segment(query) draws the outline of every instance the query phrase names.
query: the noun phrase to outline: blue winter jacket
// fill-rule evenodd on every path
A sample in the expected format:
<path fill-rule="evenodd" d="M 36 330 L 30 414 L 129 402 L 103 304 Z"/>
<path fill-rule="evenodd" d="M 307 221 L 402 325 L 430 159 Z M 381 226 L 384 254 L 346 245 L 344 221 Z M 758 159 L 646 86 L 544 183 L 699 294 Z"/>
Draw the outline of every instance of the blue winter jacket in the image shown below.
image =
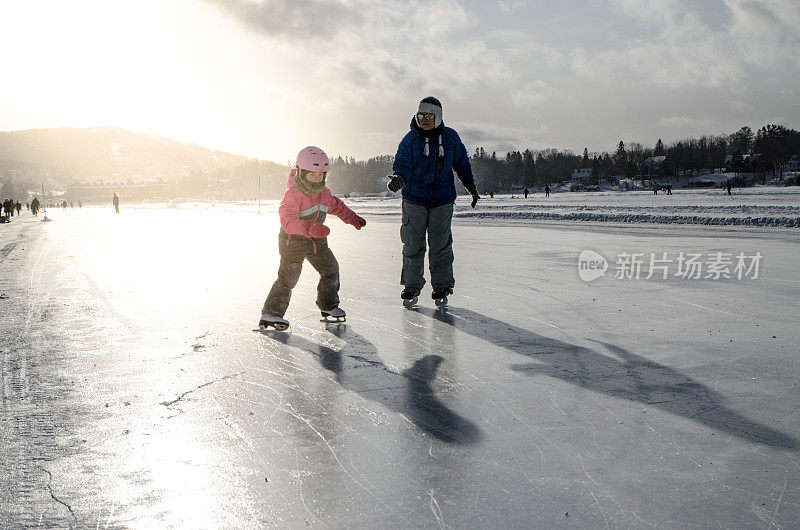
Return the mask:
<path fill-rule="evenodd" d="M 400 142 L 394 161 L 393 168 L 394 173 L 403 177 L 406 183 L 402 189 L 403 200 L 429 208 L 454 203 L 457 196 L 453 175 L 454 170 L 459 179 L 465 184 L 474 180 L 468 155 L 465 147 L 456 131 L 448 127 L 442 127 L 442 132 L 439 138 L 444 148 L 444 156 L 439 159 L 439 152 L 435 137 L 430 139 L 429 156 L 424 156 L 425 138 L 412 122 L 410 131 Z"/>

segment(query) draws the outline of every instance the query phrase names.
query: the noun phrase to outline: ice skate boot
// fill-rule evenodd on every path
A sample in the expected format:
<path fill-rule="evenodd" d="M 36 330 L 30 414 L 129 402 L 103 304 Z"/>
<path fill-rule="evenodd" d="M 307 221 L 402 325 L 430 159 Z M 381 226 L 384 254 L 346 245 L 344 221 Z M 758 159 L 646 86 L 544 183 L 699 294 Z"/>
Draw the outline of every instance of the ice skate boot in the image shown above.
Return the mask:
<path fill-rule="evenodd" d="M 259 323 L 259 328 L 253 331 L 269 331 L 273 329 L 277 331 L 284 331 L 289 328 L 290 324 L 288 321 L 282 318 L 265 312 L 261 317 Z"/>
<path fill-rule="evenodd" d="M 435 302 L 436 308 L 446 308 L 448 304 L 448 295 L 452 292 L 450 288 L 446 289 L 437 289 L 432 292 L 432 298 Z"/>
<path fill-rule="evenodd" d="M 415 289 L 404 289 L 401 294 L 401 298 L 403 302 L 404 307 L 408 308 L 412 308 L 416 305 L 418 300 L 419 290 Z"/>
<path fill-rule="evenodd" d="M 321 311 L 322 318 L 320 322 L 331 323 L 344 323 L 346 320 L 346 313 L 342 308 L 336 307 L 328 311 Z"/>

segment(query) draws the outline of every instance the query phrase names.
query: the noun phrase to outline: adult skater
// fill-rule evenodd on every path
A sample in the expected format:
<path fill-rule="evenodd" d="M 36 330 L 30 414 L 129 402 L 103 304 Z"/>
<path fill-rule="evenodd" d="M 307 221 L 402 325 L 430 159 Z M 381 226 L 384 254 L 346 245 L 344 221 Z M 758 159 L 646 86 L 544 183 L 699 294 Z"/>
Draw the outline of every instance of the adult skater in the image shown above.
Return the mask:
<path fill-rule="evenodd" d="M 430 246 L 429 267 L 434 299 L 439 306 L 446 304 L 448 295 L 454 287 L 452 237 L 451 227 L 454 203 L 457 196 L 453 175 L 453 170 L 473 197 L 470 205 L 474 208 L 479 198 L 466 149 L 456 131 L 443 125 L 441 101 L 433 97 L 426 97 L 419 103 L 417 112 L 411 121 L 410 130 L 400 142 L 395 158 L 388 188 L 392 192 L 403 189 L 401 237 L 403 248 L 401 283 L 404 287 L 401 296 L 407 308 L 414 304 L 424 284 L 424 258 L 426 250 L 426 236 Z"/>
<path fill-rule="evenodd" d="M 31 203 L 31 211 L 33 215 L 38 217 L 38 212 L 40 205 L 40 203 L 37 197 L 34 197 Z"/>
<path fill-rule="evenodd" d="M 319 147 L 309 146 L 300 151 L 287 183 L 287 188 L 279 208 L 281 227 L 279 234 L 280 263 L 277 277 L 263 306 L 259 327 L 265 329 L 271 326 L 279 330 L 286 329 L 290 325 L 283 317 L 288 307 L 293 289 L 298 282 L 304 261 L 308 260 L 320 275 L 317 292 L 317 304 L 325 321 L 344 321 L 345 313 L 339 306 L 339 265 L 328 245 L 327 237 L 331 230 L 324 224 L 327 214 L 334 215 L 359 230 L 366 225 L 366 221 L 333 195 L 326 185 L 326 178 L 330 163 L 328 156 Z"/>
<path fill-rule="evenodd" d="M 731 195 L 731 193 L 732 185 L 730 180 L 726 180 L 725 186 L 724 186 L 727 191 L 727 195 Z"/>
<path fill-rule="evenodd" d="M 527 187 L 524 190 L 524 198 L 527 199 L 529 194 L 529 191 Z"/>
<path fill-rule="evenodd" d="M 22 205 L 20 201 L 17 201 L 15 205 L 15 207 L 17 215 L 18 217 L 21 213 Z"/>
<path fill-rule="evenodd" d="M 116 214 L 119 214 L 119 203 L 120 201 L 118 196 L 115 192 L 112 199 Z"/>
<path fill-rule="evenodd" d="M 550 196 L 550 190 L 549 185 L 546 185 L 545 190 L 545 196 L 548 197 Z"/>

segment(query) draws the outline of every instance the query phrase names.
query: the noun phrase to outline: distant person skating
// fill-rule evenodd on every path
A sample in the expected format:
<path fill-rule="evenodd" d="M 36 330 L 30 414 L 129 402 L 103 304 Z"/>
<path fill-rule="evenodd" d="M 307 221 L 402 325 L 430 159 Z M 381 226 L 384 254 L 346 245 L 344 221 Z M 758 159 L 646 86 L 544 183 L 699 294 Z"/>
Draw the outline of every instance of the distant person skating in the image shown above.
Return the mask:
<path fill-rule="evenodd" d="M 493 198 L 494 196 L 494 190 L 490 190 L 489 193 L 490 198 Z"/>
<path fill-rule="evenodd" d="M 455 283 L 453 274 L 452 225 L 453 206 L 457 196 L 453 175 L 454 171 L 471 195 L 471 205 L 474 209 L 479 198 L 466 149 L 455 129 L 444 126 L 442 115 L 442 104 L 435 97 L 427 97 L 420 101 L 417 111 L 410 123 L 410 130 L 399 143 L 393 166 L 393 173 L 387 186 L 390 191 L 402 190 L 402 222 L 400 230 L 403 245 L 401 283 L 404 287 L 401 296 L 406 307 L 412 307 L 424 285 L 424 260 L 427 242 L 430 247 L 429 266 L 433 298 L 438 306 L 445 305 Z"/>
<path fill-rule="evenodd" d="M 38 212 L 40 205 L 38 198 L 34 197 L 31 203 L 31 211 L 34 216 L 38 217 Z"/>
<path fill-rule="evenodd" d="M 290 302 L 292 290 L 296 285 L 300 276 L 304 260 L 308 260 L 320 275 L 317 291 L 317 304 L 325 321 L 343 321 L 347 313 L 339 307 L 339 265 L 328 245 L 327 237 L 331 230 L 324 224 L 327 214 L 333 215 L 360 230 L 367 222 L 333 195 L 326 185 L 326 179 L 330 164 L 328 156 L 319 147 L 309 146 L 300 151 L 287 183 L 287 188 L 279 208 L 281 227 L 278 238 L 280 261 L 278 275 L 263 306 L 259 327 L 265 329 L 272 327 L 278 330 L 286 329 L 290 323 L 283 318 Z"/>
<path fill-rule="evenodd" d="M 529 190 L 526 188 L 525 187 L 523 194 L 524 192 L 524 197 L 526 200 L 529 194 Z"/>
<path fill-rule="evenodd" d="M 18 216 L 21 214 L 22 205 L 20 201 L 17 201 L 15 205 L 16 212 Z"/>
<path fill-rule="evenodd" d="M 61 205 L 66 212 L 67 209 L 67 201 L 62 201 L 62 203 Z"/>
<path fill-rule="evenodd" d="M 730 180 L 726 180 L 726 182 L 724 186 L 727 191 L 727 195 L 731 195 L 732 184 L 731 184 Z"/>
<path fill-rule="evenodd" d="M 6 222 L 10 222 L 12 216 L 12 212 L 13 208 L 11 206 L 9 198 L 5 198 L 2 203 L 0 210 L 0 214 L 5 218 Z"/>
<path fill-rule="evenodd" d="M 119 214 L 119 203 L 120 201 L 118 196 L 115 192 L 112 199 L 116 214 Z"/>
<path fill-rule="evenodd" d="M 548 184 L 545 188 L 545 196 L 548 197 L 550 196 L 550 189 Z"/>

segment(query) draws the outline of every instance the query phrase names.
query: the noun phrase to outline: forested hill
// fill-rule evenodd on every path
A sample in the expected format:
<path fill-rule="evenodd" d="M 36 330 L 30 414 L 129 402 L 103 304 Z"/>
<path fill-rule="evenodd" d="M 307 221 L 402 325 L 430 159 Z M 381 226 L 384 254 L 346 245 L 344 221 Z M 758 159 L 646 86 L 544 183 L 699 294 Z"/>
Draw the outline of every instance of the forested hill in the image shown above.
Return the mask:
<path fill-rule="evenodd" d="M 37 129 L 0 133 L 0 176 L 36 179 L 50 179 L 66 184 L 75 181 L 101 181 L 137 178 L 145 179 L 156 177 L 180 180 L 201 174 L 229 174 L 240 166 L 258 165 L 264 173 L 285 173 L 284 166 L 271 162 L 254 160 L 246 157 L 173 140 L 110 127 L 80 129 L 76 128 Z"/>

